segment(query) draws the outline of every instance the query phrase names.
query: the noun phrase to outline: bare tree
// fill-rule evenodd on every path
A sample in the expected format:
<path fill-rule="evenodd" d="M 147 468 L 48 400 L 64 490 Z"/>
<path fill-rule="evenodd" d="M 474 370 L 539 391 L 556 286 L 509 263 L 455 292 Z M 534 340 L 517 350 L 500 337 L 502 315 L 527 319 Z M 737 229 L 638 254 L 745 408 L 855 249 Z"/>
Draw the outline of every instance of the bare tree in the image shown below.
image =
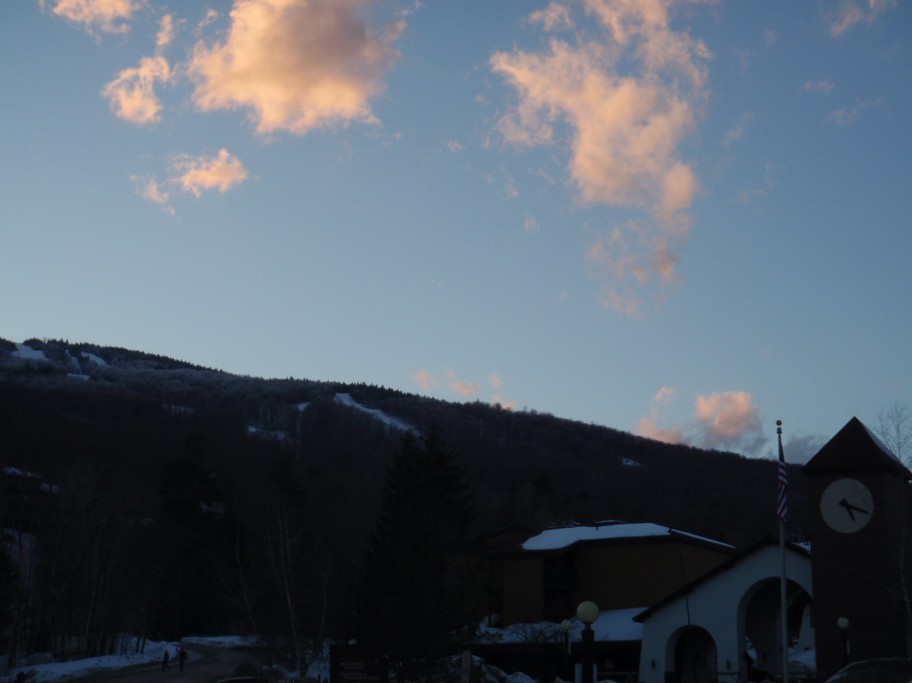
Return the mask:
<path fill-rule="evenodd" d="M 889 408 L 881 411 L 878 416 L 879 422 L 879 437 L 893 452 L 901 461 L 908 465 L 912 465 L 912 458 L 904 457 L 912 438 L 912 418 L 906 405 L 895 400 Z"/>

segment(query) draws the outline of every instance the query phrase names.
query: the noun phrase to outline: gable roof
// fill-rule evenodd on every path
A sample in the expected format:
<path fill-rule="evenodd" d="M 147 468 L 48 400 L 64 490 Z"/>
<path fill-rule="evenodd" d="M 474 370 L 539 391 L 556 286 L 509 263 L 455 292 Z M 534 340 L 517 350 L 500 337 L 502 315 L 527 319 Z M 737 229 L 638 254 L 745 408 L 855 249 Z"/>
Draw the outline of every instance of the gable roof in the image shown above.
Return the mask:
<path fill-rule="evenodd" d="M 912 479 L 912 474 L 880 439 L 859 420 L 854 416 L 839 432 L 830 439 L 802 469 L 804 475 L 834 474 L 864 471 L 886 471 L 896 476 L 906 479 Z"/>
<path fill-rule="evenodd" d="M 661 609 L 681 596 L 692 592 L 696 587 L 711 580 L 722 572 L 728 571 L 736 565 L 761 550 L 771 545 L 778 545 L 779 541 L 776 537 L 768 536 L 722 563 L 684 586 L 663 598 L 658 602 L 633 617 L 635 621 L 642 622 Z M 811 556 L 809 548 L 803 545 L 787 542 L 786 549 L 791 552 L 809 560 Z"/>

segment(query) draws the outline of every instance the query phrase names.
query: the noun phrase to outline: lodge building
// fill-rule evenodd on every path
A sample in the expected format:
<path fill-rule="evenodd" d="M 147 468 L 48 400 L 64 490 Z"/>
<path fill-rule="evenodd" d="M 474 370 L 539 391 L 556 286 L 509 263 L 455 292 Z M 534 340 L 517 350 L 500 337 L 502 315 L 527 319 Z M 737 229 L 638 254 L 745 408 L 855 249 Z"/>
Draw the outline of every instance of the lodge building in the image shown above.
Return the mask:
<path fill-rule="evenodd" d="M 798 545 L 771 538 L 739 552 L 727 544 L 654 524 L 604 523 L 547 530 L 537 533 L 510 530 L 490 539 L 486 556 L 489 564 L 491 640 L 474 645 L 473 651 L 507 671 L 523 671 L 541 680 L 571 677 L 570 664 L 580 659 L 583 624 L 575 616 L 576 605 L 589 600 L 600 608 L 594 623 L 594 661 L 599 677 L 653 683 L 779 679 L 787 655 L 791 680 L 824 681 L 852 660 L 910 657 L 912 636 L 906 615 L 912 607 L 902 597 L 912 594 L 912 536 L 910 487 L 912 473 L 855 417 L 802 468 L 810 489 L 810 544 Z M 781 581 L 784 563 L 788 652 L 782 650 Z"/>

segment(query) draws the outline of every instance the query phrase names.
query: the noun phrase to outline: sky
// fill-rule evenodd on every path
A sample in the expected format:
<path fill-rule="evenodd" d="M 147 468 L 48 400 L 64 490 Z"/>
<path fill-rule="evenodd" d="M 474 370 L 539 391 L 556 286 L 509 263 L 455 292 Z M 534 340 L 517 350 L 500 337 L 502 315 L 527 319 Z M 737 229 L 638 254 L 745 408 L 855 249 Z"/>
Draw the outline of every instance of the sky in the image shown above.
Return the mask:
<path fill-rule="evenodd" d="M 194 3 L 147 0 L 17 0 L 0 3 L 0 337 L 19 342 L 35 337 L 131 348 L 245 375 L 373 384 L 451 401 L 480 401 L 597 424 L 655 438 L 773 458 L 780 418 L 787 459 L 802 461 L 854 416 L 873 428 L 891 405 L 912 405 L 910 294 L 912 286 L 912 3 L 889 0 L 714 2 L 663 0 L 216 0 Z"/>

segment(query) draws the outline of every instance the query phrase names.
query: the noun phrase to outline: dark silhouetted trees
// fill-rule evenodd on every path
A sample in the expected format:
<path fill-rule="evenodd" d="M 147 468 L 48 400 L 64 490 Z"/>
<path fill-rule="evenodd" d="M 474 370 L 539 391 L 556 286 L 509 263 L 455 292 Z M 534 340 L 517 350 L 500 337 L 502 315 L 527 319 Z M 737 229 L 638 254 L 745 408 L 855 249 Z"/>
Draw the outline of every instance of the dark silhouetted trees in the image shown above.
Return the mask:
<path fill-rule="evenodd" d="M 438 430 L 432 429 L 422 441 L 406 436 L 387 476 L 382 503 L 363 569 L 353 633 L 361 644 L 386 648 L 396 653 L 424 657 L 450 651 L 450 647 L 459 640 L 463 630 L 478 614 L 472 613 L 480 602 L 473 593 L 470 547 L 474 502 L 467 486 L 463 467 L 445 447 Z"/>

